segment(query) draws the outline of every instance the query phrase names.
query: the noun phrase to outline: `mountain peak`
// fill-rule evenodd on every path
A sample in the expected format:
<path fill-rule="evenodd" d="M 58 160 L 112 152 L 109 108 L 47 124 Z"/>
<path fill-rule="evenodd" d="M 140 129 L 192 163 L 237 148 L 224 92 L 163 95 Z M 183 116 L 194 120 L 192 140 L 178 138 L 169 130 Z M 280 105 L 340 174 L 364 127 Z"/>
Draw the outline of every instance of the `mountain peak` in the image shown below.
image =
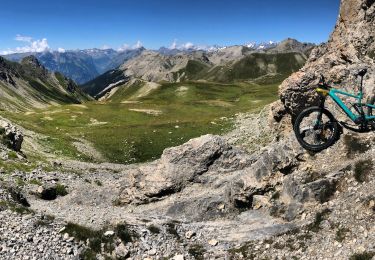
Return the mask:
<path fill-rule="evenodd" d="M 29 55 L 31 56 L 28 56 L 22 59 L 20 63 L 23 65 L 31 65 L 32 67 L 39 68 L 44 68 L 42 64 L 39 61 L 34 55 Z"/>

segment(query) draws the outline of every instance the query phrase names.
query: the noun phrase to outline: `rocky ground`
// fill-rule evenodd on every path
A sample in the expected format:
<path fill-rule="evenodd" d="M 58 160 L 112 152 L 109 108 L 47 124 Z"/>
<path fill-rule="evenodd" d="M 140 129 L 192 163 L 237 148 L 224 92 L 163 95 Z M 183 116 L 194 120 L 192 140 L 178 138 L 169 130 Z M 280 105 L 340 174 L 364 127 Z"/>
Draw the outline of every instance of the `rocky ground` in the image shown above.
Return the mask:
<path fill-rule="evenodd" d="M 374 210 L 374 191 L 373 160 L 375 149 L 373 134 L 345 134 L 335 146 L 319 154 L 311 155 L 302 150 L 289 133 L 288 125 L 279 128 L 277 132 L 268 131 L 265 115 L 270 110 L 265 110 L 259 115 L 239 115 L 235 130 L 224 137 L 206 136 L 194 139 L 179 147 L 167 149 L 159 160 L 151 163 L 136 165 L 95 164 L 72 161 L 56 160 L 35 166 L 32 170 L 3 171 L 1 178 L 1 219 L 0 252 L 4 257 L 46 259 L 53 257 L 59 259 L 81 258 L 86 259 L 104 258 L 157 259 L 289 259 L 347 259 L 358 255 L 370 260 L 375 249 Z M 20 156 L 9 156 L 10 148 L 2 147 L 4 160 L 9 163 L 27 164 L 27 159 Z M 245 138 L 251 137 L 255 146 L 234 146 L 230 143 L 239 143 Z M 33 256 L 29 253 L 34 241 L 39 241 Z M 251 154 L 245 150 L 254 151 L 254 147 L 260 147 Z"/>

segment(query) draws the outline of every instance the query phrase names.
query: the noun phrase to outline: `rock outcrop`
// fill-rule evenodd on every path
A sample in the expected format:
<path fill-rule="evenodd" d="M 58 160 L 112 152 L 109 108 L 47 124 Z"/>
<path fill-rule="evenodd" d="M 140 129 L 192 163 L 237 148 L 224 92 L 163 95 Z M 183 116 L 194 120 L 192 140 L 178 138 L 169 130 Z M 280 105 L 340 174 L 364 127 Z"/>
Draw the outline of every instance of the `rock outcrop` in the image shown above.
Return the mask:
<path fill-rule="evenodd" d="M 7 122 L 3 121 L 0 120 L 0 128 L 1 128 L 3 132 L 1 133 L 2 137 L 1 138 L 3 142 L 3 144 L 7 145 L 8 147 L 9 148 L 17 152 L 20 152 L 22 147 L 23 140 L 24 138 L 22 132 L 15 126 Z"/>
<path fill-rule="evenodd" d="M 132 172 L 132 180 L 120 194 L 119 201 L 122 204 L 143 204 L 162 199 L 169 195 L 179 192 L 191 184 L 200 182 L 199 177 L 210 170 L 215 170 L 219 174 L 236 170 L 241 170 L 252 163 L 252 158 L 241 151 L 231 146 L 222 138 L 218 136 L 206 135 L 199 138 L 193 139 L 186 143 L 180 146 L 167 149 L 163 152 L 161 159 L 151 164 L 140 167 Z"/>
<path fill-rule="evenodd" d="M 307 63 L 300 71 L 295 73 L 285 80 L 280 87 L 280 98 L 287 112 L 294 116 L 298 114 L 301 110 L 316 103 L 319 99 L 314 90 L 319 80 L 320 74 L 324 75 L 329 83 L 335 85 L 339 84 L 347 89 L 353 91 L 358 89 L 359 81 L 355 76 L 358 71 L 364 67 L 369 70 L 364 82 L 365 86 L 365 94 L 367 97 L 373 94 L 375 89 L 375 15 L 375 3 L 371 0 L 342 0 L 339 17 L 334 31 L 330 37 L 328 43 L 321 45 L 313 50 Z M 280 115 L 280 110 L 276 112 Z"/>

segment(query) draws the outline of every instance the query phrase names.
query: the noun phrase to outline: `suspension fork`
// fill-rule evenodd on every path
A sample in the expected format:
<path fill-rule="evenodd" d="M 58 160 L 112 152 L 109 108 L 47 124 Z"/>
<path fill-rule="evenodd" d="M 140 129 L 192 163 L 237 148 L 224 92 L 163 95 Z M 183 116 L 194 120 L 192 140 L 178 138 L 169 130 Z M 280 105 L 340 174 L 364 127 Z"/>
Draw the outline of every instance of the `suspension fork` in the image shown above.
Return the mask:
<path fill-rule="evenodd" d="M 322 95 L 319 106 L 321 109 L 318 114 L 316 123 L 315 127 L 317 127 L 321 124 L 322 120 L 323 108 L 324 110 L 326 98 L 323 96 Z"/>

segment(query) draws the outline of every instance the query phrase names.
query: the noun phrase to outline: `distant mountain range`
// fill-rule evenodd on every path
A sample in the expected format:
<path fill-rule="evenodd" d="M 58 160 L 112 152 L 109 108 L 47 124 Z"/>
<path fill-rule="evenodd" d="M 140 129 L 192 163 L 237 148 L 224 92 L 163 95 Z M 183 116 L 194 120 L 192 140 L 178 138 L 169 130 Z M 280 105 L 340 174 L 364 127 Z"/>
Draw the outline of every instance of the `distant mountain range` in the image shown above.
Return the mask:
<path fill-rule="evenodd" d="M 86 94 L 78 87 L 74 81 L 57 72 L 50 72 L 33 56 L 26 56 L 18 63 L 9 61 L 1 57 L 0 58 L 0 110 L 6 110 L 13 111 L 17 110 L 22 111 L 29 109 L 45 107 L 49 105 L 64 104 L 78 104 L 85 101 L 92 100 L 92 98 Z"/>
<path fill-rule="evenodd" d="M 116 68 L 128 60 L 135 57 L 140 54 L 146 49 L 143 48 L 134 49 L 121 51 L 116 51 L 112 49 L 98 49 L 76 50 L 60 52 L 56 51 L 49 51 L 38 53 L 19 53 L 2 56 L 9 60 L 19 62 L 25 57 L 32 55 L 36 57 L 44 67 L 51 71 L 57 71 L 74 80 L 76 83 L 81 84 L 91 80 L 109 70 Z"/>
<path fill-rule="evenodd" d="M 105 96 L 110 96 L 121 87 L 127 87 L 127 82 L 133 79 L 138 79 L 148 82 L 159 82 L 164 81 L 171 82 L 194 81 L 208 81 L 225 83 L 229 83 L 237 81 L 265 81 L 280 82 L 292 73 L 300 69 L 305 63 L 311 51 L 316 45 L 308 43 L 301 43 L 293 39 L 287 39 L 279 43 L 275 43 L 271 42 L 267 44 L 241 45 L 205 50 L 197 48 L 173 49 L 162 48 L 156 51 L 148 50 L 144 50 L 136 56 L 126 61 L 120 66 L 82 85 L 82 89 L 91 95 L 97 98 L 105 98 Z"/>
<path fill-rule="evenodd" d="M 72 79 L 79 84 L 83 84 L 90 81 L 106 72 L 117 68 L 121 65 L 147 51 L 144 47 L 118 51 L 111 49 L 98 49 L 76 50 L 62 51 L 64 52 L 54 51 L 49 51 L 38 53 L 17 53 L 2 56 L 9 60 L 19 62 L 25 57 L 32 55 L 36 57 L 44 67 L 51 71 L 57 71 Z M 311 49 L 314 45 L 312 44 L 304 44 L 292 39 L 288 39 L 279 43 L 270 41 L 265 43 L 249 43 L 238 47 L 244 47 L 247 51 L 256 52 L 274 52 L 272 53 L 291 51 L 296 51 L 306 53 L 305 50 Z M 182 46 L 174 46 L 169 48 L 163 47 L 157 50 L 151 52 L 167 56 L 174 56 L 178 54 L 191 54 L 195 52 L 210 53 L 221 52 L 234 47 L 222 47 L 217 45 L 207 46 L 197 46 L 190 44 Z M 289 49 L 285 46 L 288 45 Z"/>

